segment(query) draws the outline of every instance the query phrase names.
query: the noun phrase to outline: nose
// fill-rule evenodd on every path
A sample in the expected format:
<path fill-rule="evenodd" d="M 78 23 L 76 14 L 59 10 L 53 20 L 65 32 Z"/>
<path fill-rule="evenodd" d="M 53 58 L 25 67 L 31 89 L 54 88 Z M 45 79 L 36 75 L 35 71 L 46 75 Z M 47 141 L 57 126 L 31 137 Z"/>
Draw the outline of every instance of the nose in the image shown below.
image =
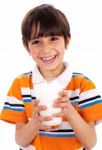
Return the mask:
<path fill-rule="evenodd" d="M 43 44 L 42 50 L 44 51 L 42 52 L 48 53 L 50 50 L 51 49 L 49 45 L 47 44 Z"/>
<path fill-rule="evenodd" d="M 52 47 L 48 40 L 46 38 L 43 42 L 42 47 L 42 51 L 46 53 L 49 53 L 51 51 Z"/>

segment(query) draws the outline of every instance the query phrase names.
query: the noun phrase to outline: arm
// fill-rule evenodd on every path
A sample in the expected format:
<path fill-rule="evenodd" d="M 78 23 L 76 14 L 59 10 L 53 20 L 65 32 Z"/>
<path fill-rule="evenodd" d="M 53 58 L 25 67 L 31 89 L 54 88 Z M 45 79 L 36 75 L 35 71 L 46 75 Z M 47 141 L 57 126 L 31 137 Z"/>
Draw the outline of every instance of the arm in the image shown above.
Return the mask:
<path fill-rule="evenodd" d="M 39 100 L 34 100 L 32 105 L 33 107 L 33 111 L 34 109 L 32 119 L 27 123 L 16 123 L 16 131 L 15 135 L 16 143 L 21 146 L 24 147 L 28 146 L 36 136 L 39 130 L 39 129 L 44 130 L 48 130 L 50 129 L 49 125 L 47 128 L 47 126 L 43 126 L 42 123 L 45 120 L 51 120 L 51 117 L 43 117 L 39 116 L 39 111 L 44 110 L 47 108 L 44 106 L 38 106 Z"/>
<path fill-rule="evenodd" d="M 74 106 L 71 111 L 70 109 L 70 113 L 72 113 L 71 115 L 67 117 L 69 122 L 73 129 L 77 137 L 84 147 L 88 150 L 89 150 L 93 147 L 95 146 L 96 142 L 96 136 L 94 124 L 93 122 L 89 123 L 85 122 L 82 118 L 77 112 L 74 108 Z"/>
<path fill-rule="evenodd" d="M 88 150 L 90 150 L 94 145 L 95 147 L 96 141 L 96 135 L 95 131 L 94 124 L 93 122 L 89 123 L 85 122 L 84 120 L 78 113 L 75 109 L 70 102 L 66 91 L 63 91 L 59 93 L 60 95 L 60 97 L 55 101 L 54 106 L 55 107 L 60 107 L 62 108 L 62 112 L 60 114 L 56 114 L 53 116 L 65 116 L 72 127 L 77 137 L 84 147 Z"/>

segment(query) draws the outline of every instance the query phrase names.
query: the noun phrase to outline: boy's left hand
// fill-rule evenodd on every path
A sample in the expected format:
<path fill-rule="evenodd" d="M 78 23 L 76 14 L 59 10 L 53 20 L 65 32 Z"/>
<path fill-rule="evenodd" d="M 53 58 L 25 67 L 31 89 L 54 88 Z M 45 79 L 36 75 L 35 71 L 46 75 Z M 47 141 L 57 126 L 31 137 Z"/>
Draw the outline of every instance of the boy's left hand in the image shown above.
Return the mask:
<path fill-rule="evenodd" d="M 60 108 L 62 108 L 62 112 L 61 113 L 57 113 L 53 115 L 56 117 L 63 116 L 68 117 L 69 114 L 70 116 L 70 111 L 73 106 L 72 105 L 68 97 L 68 93 L 67 90 L 62 90 L 64 91 L 59 92 L 59 96 L 54 102 L 53 107 Z"/>

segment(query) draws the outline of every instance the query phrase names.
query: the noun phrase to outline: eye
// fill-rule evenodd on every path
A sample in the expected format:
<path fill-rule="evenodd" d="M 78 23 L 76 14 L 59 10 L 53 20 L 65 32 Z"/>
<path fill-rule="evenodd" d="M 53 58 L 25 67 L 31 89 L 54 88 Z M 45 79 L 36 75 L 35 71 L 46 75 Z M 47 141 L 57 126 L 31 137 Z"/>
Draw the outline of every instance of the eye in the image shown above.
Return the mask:
<path fill-rule="evenodd" d="M 36 39 L 32 41 L 31 44 L 36 45 L 37 45 L 41 42 L 40 41 L 39 39 Z"/>
<path fill-rule="evenodd" d="M 51 39 L 51 41 L 57 41 L 59 38 L 56 36 L 52 36 Z"/>

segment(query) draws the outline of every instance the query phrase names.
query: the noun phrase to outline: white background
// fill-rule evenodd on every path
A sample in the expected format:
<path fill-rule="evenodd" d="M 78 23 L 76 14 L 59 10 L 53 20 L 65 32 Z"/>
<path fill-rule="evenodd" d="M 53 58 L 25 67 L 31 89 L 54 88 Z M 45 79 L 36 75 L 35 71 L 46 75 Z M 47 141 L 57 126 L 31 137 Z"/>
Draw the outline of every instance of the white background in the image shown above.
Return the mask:
<path fill-rule="evenodd" d="M 102 45 L 102 9 L 101 0 L 62 0 L 64 1 L 58 0 L 3 0 L 0 4 L 0 109 L 2 109 L 6 94 L 14 78 L 18 75 L 24 72 L 31 70 L 34 62 L 32 60 L 24 48 L 22 44 L 21 35 L 20 29 L 22 20 L 27 11 L 39 4 L 48 3 L 52 4 L 56 7 L 64 12 L 70 22 L 72 39 L 68 50 L 64 59 L 69 61 L 75 71 L 80 72 L 84 74 L 93 80 L 102 96 L 102 73 L 101 69 Z M 7 150 L 5 149 L 15 150 L 19 149 L 15 143 L 14 134 L 15 126 L 0 121 L 0 149 Z M 100 150 L 102 146 L 102 123 L 96 127 L 98 139 L 97 145 L 95 146 L 94 150 Z"/>

